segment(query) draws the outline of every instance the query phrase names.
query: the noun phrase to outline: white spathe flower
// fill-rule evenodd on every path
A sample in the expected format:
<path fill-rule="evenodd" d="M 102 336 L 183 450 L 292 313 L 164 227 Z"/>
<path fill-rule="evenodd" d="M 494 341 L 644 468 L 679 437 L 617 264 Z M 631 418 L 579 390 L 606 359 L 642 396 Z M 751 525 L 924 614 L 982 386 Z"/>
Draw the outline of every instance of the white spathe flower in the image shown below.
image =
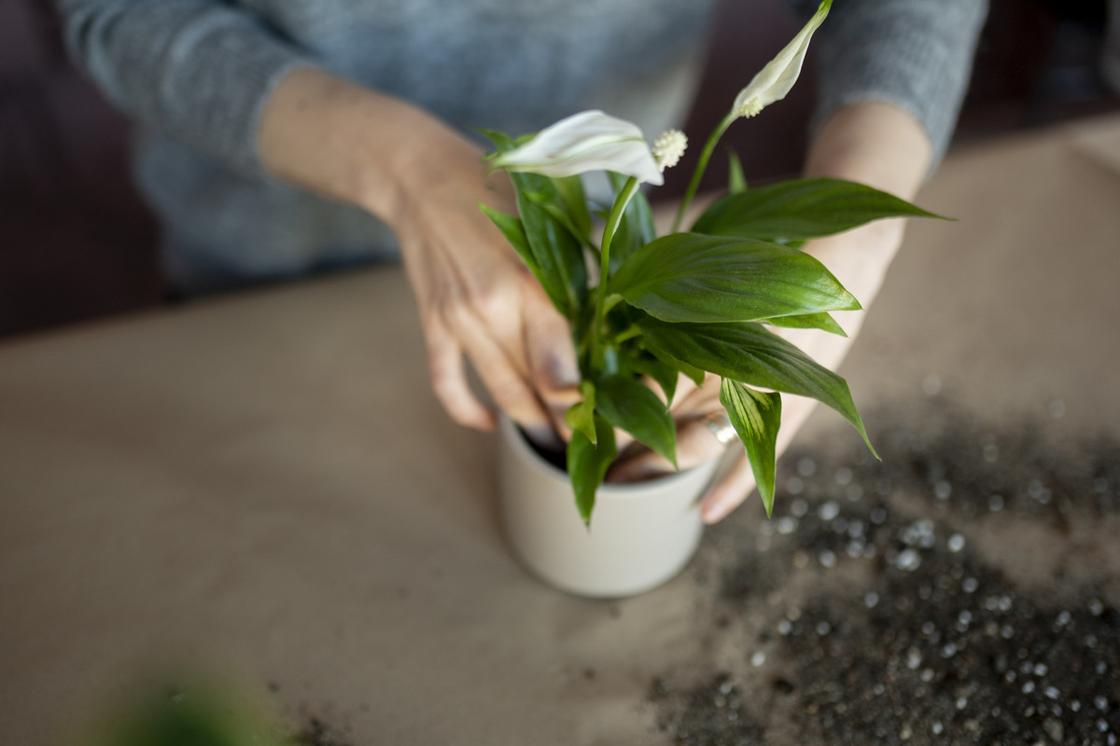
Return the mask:
<path fill-rule="evenodd" d="M 687 137 L 681 130 L 670 129 L 658 136 L 652 147 L 652 153 L 655 161 L 662 172 L 666 169 L 677 166 L 687 147 Z"/>
<path fill-rule="evenodd" d="M 798 79 L 812 35 L 820 26 L 828 15 L 832 0 L 823 0 L 814 15 L 795 37 L 764 67 L 736 97 L 732 110 L 733 116 L 748 118 L 755 116 L 767 106 L 784 98 L 792 88 Z"/>
<path fill-rule="evenodd" d="M 661 171 L 640 129 L 632 123 L 608 115 L 599 110 L 590 110 L 570 116 L 544 129 L 529 141 L 498 156 L 492 163 L 497 167 L 516 172 L 530 172 L 555 177 L 575 176 L 590 171 L 607 170 L 634 177 L 643 182 L 659 185 L 663 183 Z"/>

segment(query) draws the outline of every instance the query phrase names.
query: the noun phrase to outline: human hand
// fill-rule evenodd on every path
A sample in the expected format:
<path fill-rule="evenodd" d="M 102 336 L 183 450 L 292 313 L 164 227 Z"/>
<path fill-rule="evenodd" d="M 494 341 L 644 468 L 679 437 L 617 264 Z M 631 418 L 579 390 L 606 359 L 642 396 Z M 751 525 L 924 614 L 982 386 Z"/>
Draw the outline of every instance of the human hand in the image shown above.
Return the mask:
<path fill-rule="evenodd" d="M 480 149 L 448 130 L 427 145 L 425 158 L 406 169 L 396 211 L 391 220 L 418 307 L 426 339 L 433 390 L 446 410 L 460 424 L 484 430 L 495 426 L 495 414 L 470 390 L 462 361 L 466 354 L 496 404 L 539 441 L 556 441 L 555 431 L 563 431 L 563 412 L 578 399 L 579 374 L 568 325 L 505 239 L 478 207 L 481 202 L 515 213 L 513 191 L 504 173 L 487 177 Z"/>
<path fill-rule="evenodd" d="M 394 229 L 419 310 L 427 345 L 433 389 L 452 419 L 468 426 L 486 430 L 494 426 L 496 413 L 479 401 L 468 384 L 463 357 L 469 357 L 495 403 L 539 441 L 551 439 L 564 410 L 578 399 L 578 372 L 568 326 L 499 232 L 478 208 L 480 201 L 512 212 L 512 190 L 503 174 L 487 178 L 480 149 L 428 113 L 408 103 L 361 86 L 314 67 L 298 68 L 284 77 L 265 105 L 259 135 L 262 161 L 274 175 L 334 199 L 354 204 L 380 218 Z"/>
<path fill-rule="evenodd" d="M 867 303 L 874 297 L 902 237 L 901 223 L 885 221 L 842 234 L 810 242 L 804 248 L 832 270 L 845 286 Z M 682 376 L 671 409 L 677 428 L 677 461 L 680 469 L 687 469 L 721 456 L 725 449 L 709 425 L 711 418 L 722 414 L 719 376 L 708 374 L 700 387 Z M 746 499 L 755 487 L 754 475 L 744 449 L 734 438 L 728 446 L 738 452 L 704 494 L 700 504 L 701 518 L 708 523 L 715 523 L 727 516 Z M 861 327 L 864 311 L 833 313 L 847 332 L 847 338 L 808 329 L 771 328 L 773 332 L 796 345 L 820 363 L 831 369 L 839 364 Z M 672 465 L 662 457 L 633 443 L 610 471 L 608 479 L 614 481 L 637 481 L 673 471 Z M 779 456 L 815 407 L 815 400 L 783 393 L 781 426 L 775 448 Z"/>
<path fill-rule="evenodd" d="M 865 102 L 839 108 L 820 128 L 807 159 L 807 174 L 857 180 L 909 199 L 914 195 L 929 166 L 932 146 L 918 122 L 909 114 L 888 104 Z M 868 309 L 903 238 L 904 221 L 884 220 L 806 243 L 804 251 L 821 261 Z M 724 450 L 704 421 L 720 410 L 718 377 L 709 375 L 699 389 L 690 380 L 682 378 L 671 410 L 678 425 L 677 454 L 679 467 L 685 469 L 719 456 Z M 846 338 L 807 329 L 772 329 L 828 369 L 838 366 L 860 329 L 866 311 L 833 312 L 848 334 Z M 700 509 L 704 522 L 717 523 L 745 500 L 756 484 L 749 463 L 739 444 L 733 441 L 729 447 L 741 450 L 731 465 L 703 496 Z M 658 455 L 632 444 L 607 477 L 617 481 L 635 481 L 673 470 L 671 465 Z M 815 407 L 816 401 L 783 393 L 781 426 L 775 448 L 779 456 Z"/>

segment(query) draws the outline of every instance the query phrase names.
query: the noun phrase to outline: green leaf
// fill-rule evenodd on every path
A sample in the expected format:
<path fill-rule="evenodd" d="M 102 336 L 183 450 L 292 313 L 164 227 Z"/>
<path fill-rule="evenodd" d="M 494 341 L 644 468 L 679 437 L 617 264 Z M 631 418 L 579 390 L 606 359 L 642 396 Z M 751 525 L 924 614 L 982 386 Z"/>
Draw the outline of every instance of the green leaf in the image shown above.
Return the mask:
<path fill-rule="evenodd" d="M 692 323 L 670 324 L 648 317 L 638 321 L 643 333 L 643 343 L 660 357 L 683 361 L 721 376 L 751 385 L 813 398 L 836 410 L 856 428 L 873 454 L 877 456 L 844 379 L 815 362 L 795 346 L 757 324 L 747 323 L 700 324 Z"/>
<path fill-rule="evenodd" d="M 639 351 L 631 357 L 627 358 L 624 370 L 649 377 L 658 383 L 666 397 L 666 405 L 671 404 L 674 397 L 679 376 L 679 371 L 675 366 L 650 355 L 645 355 Z"/>
<path fill-rule="evenodd" d="M 592 443 L 590 439 L 580 431 L 574 432 L 567 448 L 567 467 L 579 512 L 585 524 L 589 526 L 595 502 L 596 493 L 604 478 L 607 470 L 617 453 L 613 428 L 604 418 L 595 416 L 597 443 Z"/>
<path fill-rule="evenodd" d="M 681 232 L 658 239 L 627 259 L 611 281 L 610 290 L 623 296 L 627 302 L 664 321 L 679 322 L 717 322 L 750 321 L 833 310 L 856 310 L 860 304 L 818 260 L 798 250 L 759 240 L 717 237 Z"/>
<path fill-rule="evenodd" d="M 878 219 L 893 217 L 930 217 L 944 219 L 895 196 L 855 182 L 828 178 L 813 178 L 787 181 L 763 187 L 755 187 L 743 193 L 730 195 L 719 200 L 706 210 L 692 227 L 693 233 L 770 240 L 781 239 L 795 241 L 835 234 Z"/>
<path fill-rule="evenodd" d="M 687 377 L 698 387 L 703 385 L 706 377 L 705 371 L 689 363 L 674 357 L 663 350 L 656 349 L 647 344 L 643 344 L 644 349 L 656 358 L 665 364 L 674 368 Z"/>
<path fill-rule="evenodd" d="M 781 394 L 757 392 L 738 382 L 725 378 L 721 382 L 720 401 L 746 450 L 760 495 L 768 517 L 772 516 L 775 488 L 776 454 L 776 440 L 781 420 Z"/>
<path fill-rule="evenodd" d="M 808 329 L 819 329 L 843 337 L 847 337 L 846 333 L 829 313 L 819 313 L 780 317 L 765 320 L 765 323 L 778 327 Z"/>
<path fill-rule="evenodd" d="M 580 176 L 572 176 L 552 179 L 567 214 L 581 242 L 589 242 L 591 227 L 591 218 L 584 189 L 582 180 Z"/>
<path fill-rule="evenodd" d="M 544 199 L 539 195 L 531 195 L 529 199 L 534 199 L 556 222 L 563 226 L 580 245 L 597 251 L 597 248 L 590 240 L 588 235 L 581 233 L 573 221 L 572 216 L 567 213 L 564 208 L 554 203 Z"/>
<path fill-rule="evenodd" d="M 574 432 L 580 432 L 590 440 L 592 444 L 597 444 L 597 436 L 594 421 L 594 413 L 596 398 L 595 386 L 589 381 L 584 381 L 580 383 L 581 400 L 568 409 L 565 415 L 565 421 Z"/>
<path fill-rule="evenodd" d="M 611 376 L 598 381 L 596 410 L 614 425 L 634 436 L 636 440 L 664 457 L 676 466 L 675 441 L 675 424 L 666 406 L 654 392 L 637 380 L 624 376 Z"/>
<path fill-rule="evenodd" d="M 587 298 L 587 272 L 578 230 L 571 222 L 569 213 L 564 210 L 565 198 L 555 180 L 535 174 L 516 173 L 509 175 L 515 189 L 520 220 L 520 233 L 512 226 L 514 218 L 490 209 L 483 209 L 514 247 L 558 310 L 571 322 L 576 319 Z M 495 154 L 510 150 L 533 136 L 529 135 L 514 138 L 495 130 L 479 130 L 495 144 Z M 572 192 L 573 186 L 565 182 L 562 188 Z"/>
<path fill-rule="evenodd" d="M 729 193 L 733 195 L 742 193 L 746 191 L 748 187 L 747 183 L 740 160 L 735 152 L 731 151 L 729 154 Z"/>
<path fill-rule="evenodd" d="M 515 147 L 514 138 L 502 132 L 497 130 L 481 128 L 477 131 L 488 139 L 494 146 L 496 153 L 500 153 L 511 149 Z"/>
<path fill-rule="evenodd" d="M 527 237 L 521 220 L 517 217 L 492 208 L 484 204 L 479 204 L 480 208 L 503 234 L 507 240 L 516 251 L 529 270 L 535 275 L 540 272 Z"/>
<path fill-rule="evenodd" d="M 534 274 L 558 310 L 569 320 L 577 318 L 581 307 L 585 304 L 588 295 L 586 266 L 582 249 L 576 238 L 543 207 L 537 201 L 543 198 L 552 201 L 559 198 L 549 178 L 529 173 L 512 173 L 510 177 L 516 189 L 518 210 L 537 268 Z"/>
<path fill-rule="evenodd" d="M 536 133 L 525 134 L 515 138 L 497 130 L 483 128 L 476 130 L 490 141 L 496 147 L 494 152 L 487 155 L 485 160 L 491 160 L 499 154 L 512 149 L 532 139 Z"/>
<path fill-rule="evenodd" d="M 611 251 L 611 270 L 613 274 L 625 259 L 653 240 L 656 236 L 651 207 L 645 197 L 639 189 L 633 196 L 628 204 L 613 240 Z M 608 176 L 616 195 L 626 182 L 626 177 L 611 171 Z"/>

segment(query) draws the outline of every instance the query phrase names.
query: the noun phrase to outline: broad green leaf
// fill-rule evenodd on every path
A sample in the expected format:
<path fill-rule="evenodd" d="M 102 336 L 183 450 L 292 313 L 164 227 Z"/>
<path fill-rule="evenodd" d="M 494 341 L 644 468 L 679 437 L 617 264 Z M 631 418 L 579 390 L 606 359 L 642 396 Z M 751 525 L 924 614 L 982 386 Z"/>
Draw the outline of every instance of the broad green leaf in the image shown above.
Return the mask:
<path fill-rule="evenodd" d="M 642 192 L 638 191 L 634 195 L 623 214 L 621 222 L 612 242 L 611 255 L 611 270 L 613 274 L 625 259 L 653 240 L 656 236 L 651 207 Z M 626 177 L 613 172 L 608 174 L 611 185 L 616 195 L 626 182 Z"/>
<path fill-rule="evenodd" d="M 579 512 L 584 522 L 589 526 L 595 502 L 596 493 L 604 478 L 607 470 L 617 453 L 613 428 L 604 418 L 595 416 L 597 443 L 592 443 L 590 439 L 580 431 L 574 432 L 567 448 L 567 467 Z"/>
<path fill-rule="evenodd" d="M 747 183 L 740 160 L 735 152 L 731 151 L 729 154 L 729 194 L 740 194 L 746 191 L 748 187 Z"/>
<path fill-rule="evenodd" d="M 559 200 L 554 187 L 548 178 L 534 174 L 514 173 L 510 175 L 516 190 L 518 210 L 538 269 L 535 275 L 558 310 L 569 320 L 576 318 L 587 297 L 587 271 L 581 246 L 573 235 L 538 203 L 539 199 Z"/>
<path fill-rule="evenodd" d="M 666 398 L 666 405 L 672 404 L 680 372 L 676 367 L 652 356 L 643 354 L 636 350 L 634 355 L 628 358 L 625 370 L 641 375 L 648 376 L 658 383 Z"/>
<path fill-rule="evenodd" d="M 758 392 L 738 382 L 725 378 L 721 382 L 720 401 L 746 450 L 760 495 L 768 517 L 772 516 L 775 488 L 776 450 L 776 439 L 781 420 L 781 394 Z"/>
<path fill-rule="evenodd" d="M 496 211 L 484 210 L 514 246 L 558 310 L 571 321 L 577 317 L 587 298 L 587 273 L 582 248 L 572 228 L 557 219 L 556 211 L 544 205 L 564 205 L 564 199 L 554 180 L 537 174 L 511 173 L 510 177 L 515 189 L 521 229 L 525 237 L 525 243 L 518 242 L 520 237 L 512 227 L 510 220 L 494 216 Z M 514 138 L 494 130 L 480 130 L 496 147 L 490 158 L 506 152 L 531 139 L 532 135 Z M 530 251 L 524 251 L 526 243 Z"/>
<path fill-rule="evenodd" d="M 611 281 L 610 290 L 623 296 L 627 302 L 664 321 L 677 322 L 721 322 L 750 321 L 833 310 L 860 309 L 859 303 L 818 260 L 798 250 L 759 240 L 707 236 L 693 233 L 677 233 L 658 239 L 627 259 Z"/>
<path fill-rule="evenodd" d="M 707 209 L 692 227 L 692 232 L 713 235 L 772 240 L 780 239 L 794 241 L 835 234 L 875 220 L 892 217 L 940 217 L 895 196 L 855 182 L 828 178 L 811 178 L 783 182 L 750 190 L 722 198 Z"/>
<path fill-rule="evenodd" d="M 675 424 L 666 406 L 655 393 L 636 379 L 624 376 L 610 376 L 598 381 L 596 407 L 598 412 L 615 426 L 631 434 L 639 442 L 676 464 L 675 445 Z"/>
<path fill-rule="evenodd" d="M 721 376 L 751 385 L 813 398 L 836 410 L 856 428 L 873 454 L 877 457 L 844 379 L 815 362 L 795 346 L 757 324 L 749 323 L 700 324 L 696 323 L 669 324 L 648 316 L 638 322 L 643 331 L 642 342 L 660 357 L 683 361 Z"/>
<path fill-rule="evenodd" d="M 479 204 L 480 208 L 503 234 L 507 240 L 516 251 L 529 270 L 535 275 L 539 274 L 539 269 L 529 243 L 521 220 L 517 217 L 492 208 L 484 204 Z"/>
<path fill-rule="evenodd" d="M 674 357 L 665 351 L 657 349 L 647 344 L 643 344 L 644 349 L 664 364 L 673 367 L 690 379 L 697 386 L 702 386 L 706 377 L 705 371 L 689 363 Z"/>
<path fill-rule="evenodd" d="M 592 444 L 597 444 L 597 436 L 594 421 L 594 413 L 596 398 L 595 386 L 587 380 L 580 383 L 580 390 L 582 397 L 580 401 L 570 407 L 565 414 L 565 421 L 574 432 L 580 432 L 590 440 Z"/>
<path fill-rule="evenodd" d="M 538 204 L 558 223 L 564 227 L 579 244 L 591 249 L 598 249 L 591 242 L 588 236 L 581 234 L 573 221 L 571 216 L 566 212 L 564 208 L 552 202 L 540 198 L 539 194 L 530 197 L 538 200 Z"/>
<path fill-rule="evenodd" d="M 765 323 L 775 326 L 789 328 L 818 329 L 844 337 L 848 337 L 846 333 L 829 313 L 819 313 L 780 317 L 765 320 Z"/>

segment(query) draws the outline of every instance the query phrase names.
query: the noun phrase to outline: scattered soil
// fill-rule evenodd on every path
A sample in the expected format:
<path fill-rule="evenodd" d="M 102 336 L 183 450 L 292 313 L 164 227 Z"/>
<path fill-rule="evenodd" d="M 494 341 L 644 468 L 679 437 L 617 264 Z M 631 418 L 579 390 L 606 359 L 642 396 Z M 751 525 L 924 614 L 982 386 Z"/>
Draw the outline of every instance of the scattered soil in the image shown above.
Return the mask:
<path fill-rule="evenodd" d="M 343 737 L 339 732 L 318 718 L 312 716 L 295 737 L 295 746 L 351 746 L 351 742 Z"/>
<path fill-rule="evenodd" d="M 878 462 L 854 448 L 800 450 L 782 459 L 774 520 L 766 521 L 757 509 L 745 510 L 711 533 L 694 572 L 711 612 L 704 635 L 712 657 L 710 670 L 666 671 L 652 683 L 648 698 L 657 711 L 657 726 L 671 743 L 692 746 L 808 744 L 1045 744 L 1117 746 L 1120 730 L 1120 567 L 1107 547 L 1120 527 L 1120 441 L 1112 434 L 1059 443 L 1042 421 L 995 429 L 941 405 L 904 424 L 880 416 L 869 419 L 884 461 Z M 829 443 L 856 442 L 840 432 Z"/>
<path fill-rule="evenodd" d="M 683 692 L 674 692 L 660 679 L 654 679 L 649 696 L 652 701 L 661 705 L 657 725 L 663 732 L 672 733 L 676 743 L 682 746 L 734 746 L 761 743 L 762 728 L 759 723 L 748 716 L 743 692 L 728 673 L 717 673 L 708 680 Z"/>

